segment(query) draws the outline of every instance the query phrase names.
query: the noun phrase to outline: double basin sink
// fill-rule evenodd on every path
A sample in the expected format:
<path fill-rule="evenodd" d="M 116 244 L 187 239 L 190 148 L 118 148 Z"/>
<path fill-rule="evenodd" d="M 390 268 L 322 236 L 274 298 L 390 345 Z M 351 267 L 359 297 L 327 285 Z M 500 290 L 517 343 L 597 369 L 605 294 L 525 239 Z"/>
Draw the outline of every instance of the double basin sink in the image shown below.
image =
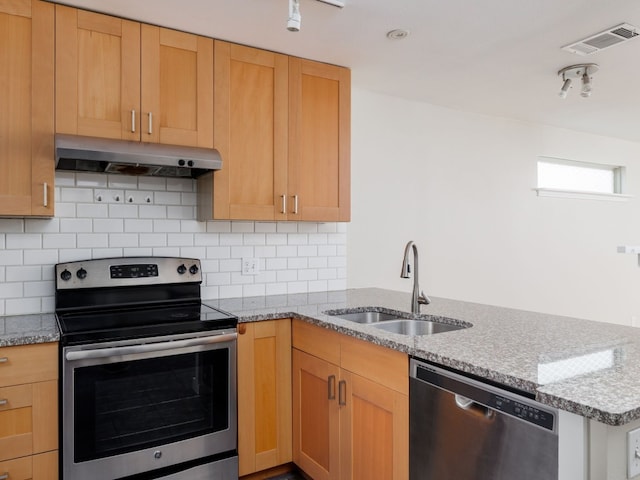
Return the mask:
<path fill-rule="evenodd" d="M 469 326 L 452 324 L 418 318 L 406 318 L 399 314 L 395 314 L 373 310 L 362 311 L 342 313 L 332 312 L 325 312 L 326 314 L 361 324 L 370 324 L 374 327 L 392 333 L 410 336 L 429 335 L 467 328 Z"/>

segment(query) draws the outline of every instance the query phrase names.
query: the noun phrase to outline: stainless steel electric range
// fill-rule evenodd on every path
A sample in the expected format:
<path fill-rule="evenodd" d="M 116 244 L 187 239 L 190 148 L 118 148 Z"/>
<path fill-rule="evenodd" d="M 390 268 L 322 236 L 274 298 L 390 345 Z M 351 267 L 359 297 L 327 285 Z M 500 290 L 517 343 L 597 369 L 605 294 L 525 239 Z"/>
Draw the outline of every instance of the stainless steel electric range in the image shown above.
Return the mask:
<path fill-rule="evenodd" d="M 237 317 L 202 304 L 200 295 L 201 267 L 198 259 L 159 257 L 125 257 L 56 264 L 56 314 L 61 334 L 60 367 L 61 476 L 63 480 L 163 479 L 168 480 L 238 479 L 237 452 L 236 331 Z"/>

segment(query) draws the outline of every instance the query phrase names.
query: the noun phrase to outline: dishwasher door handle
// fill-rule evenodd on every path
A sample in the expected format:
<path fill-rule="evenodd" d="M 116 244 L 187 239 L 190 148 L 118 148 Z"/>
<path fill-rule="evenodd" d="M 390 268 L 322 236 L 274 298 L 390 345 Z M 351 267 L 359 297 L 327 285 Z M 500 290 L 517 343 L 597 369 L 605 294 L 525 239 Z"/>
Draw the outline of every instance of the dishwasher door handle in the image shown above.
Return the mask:
<path fill-rule="evenodd" d="M 454 394 L 455 402 L 456 406 L 461 409 L 466 411 L 476 416 L 480 416 L 489 419 L 493 418 L 495 416 L 495 412 L 491 409 L 483 405 L 479 404 L 468 398 L 458 394 Z"/>

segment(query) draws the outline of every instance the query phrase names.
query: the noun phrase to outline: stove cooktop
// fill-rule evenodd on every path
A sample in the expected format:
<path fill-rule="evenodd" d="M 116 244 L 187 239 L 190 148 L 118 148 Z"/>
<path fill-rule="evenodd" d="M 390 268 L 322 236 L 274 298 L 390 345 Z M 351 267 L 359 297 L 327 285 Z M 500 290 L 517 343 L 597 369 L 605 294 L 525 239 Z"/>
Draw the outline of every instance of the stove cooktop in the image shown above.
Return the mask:
<path fill-rule="evenodd" d="M 227 328 L 236 328 L 238 318 L 228 313 L 200 303 L 182 304 L 144 306 L 83 311 L 60 312 L 56 314 L 61 334 L 61 341 L 63 345 L 83 344 L 168 335 L 211 331 Z"/>

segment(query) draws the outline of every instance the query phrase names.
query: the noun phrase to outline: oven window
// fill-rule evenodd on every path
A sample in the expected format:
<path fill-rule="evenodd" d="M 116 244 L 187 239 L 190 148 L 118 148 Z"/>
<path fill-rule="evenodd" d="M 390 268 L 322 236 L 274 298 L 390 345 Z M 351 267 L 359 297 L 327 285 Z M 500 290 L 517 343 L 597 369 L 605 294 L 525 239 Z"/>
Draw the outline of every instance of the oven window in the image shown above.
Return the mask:
<path fill-rule="evenodd" d="M 210 351 L 77 368 L 74 372 L 74 413 L 75 463 L 129 452 L 225 430 L 229 427 L 229 349 L 224 348 Z"/>

